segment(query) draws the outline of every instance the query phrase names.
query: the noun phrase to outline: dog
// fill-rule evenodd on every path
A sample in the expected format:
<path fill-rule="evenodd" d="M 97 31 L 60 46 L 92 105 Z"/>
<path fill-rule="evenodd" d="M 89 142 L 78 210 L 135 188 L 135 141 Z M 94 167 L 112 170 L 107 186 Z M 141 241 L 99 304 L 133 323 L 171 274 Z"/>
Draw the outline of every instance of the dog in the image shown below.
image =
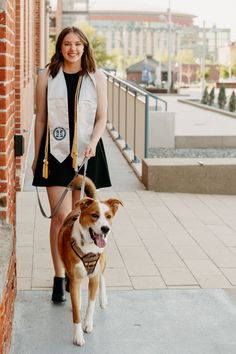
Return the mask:
<path fill-rule="evenodd" d="M 103 274 L 106 266 L 106 255 L 104 251 L 111 228 L 112 221 L 117 211 L 119 206 L 122 202 L 117 199 L 110 199 L 103 201 L 98 200 L 96 194 L 96 189 L 92 181 L 86 177 L 85 184 L 85 189 L 86 197 L 76 202 L 74 208 L 65 219 L 63 224 L 59 231 L 58 244 L 59 253 L 63 262 L 70 281 L 70 293 L 72 306 L 74 329 L 73 343 L 82 347 L 85 343 L 83 332 L 90 333 L 93 329 L 93 320 L 96 297 L 98 286 L 100 291 L 100 304 L 101 308 L 105 308 L 107 304 L 107 299 L 105 281 Z M 89 277 L 88 290 L 88 304 L 83 326 L 82 327 L 80 314 L 81 304 L 81 284 L 84 277 Z M 80 189 L 83 176 L 79 175 L 73 182 L 72 189 Z"/>

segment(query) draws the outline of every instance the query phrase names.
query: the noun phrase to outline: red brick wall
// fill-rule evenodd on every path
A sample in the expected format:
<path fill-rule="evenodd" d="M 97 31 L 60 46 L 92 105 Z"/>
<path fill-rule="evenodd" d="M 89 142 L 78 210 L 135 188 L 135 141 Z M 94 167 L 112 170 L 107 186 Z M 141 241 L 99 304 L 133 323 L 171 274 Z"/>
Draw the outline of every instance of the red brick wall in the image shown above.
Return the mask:
<path fill-rule="evenodd" d="M 16 265 L 15 252 L 14 252 L 10 263 L 7 278 L 7 282 L 4 289 L 2 302 L 0 304 L 0 353 L 5 354 L 9 353 L 11 340 L 11 335 L 13 322 L 14 312 L 14 302 L 16 294 Z"/>
<path fill-rule="evenodd" d="M 22 1 L 18 0 L 16 3 L 16 78 L 15 89 L 16 93 L 15 98 L 16 105 L 15 120 L 15 134 L 23 135 L 24 139 L 25 152 L 23 156 L 16 158 L 16 182 L 17 190 L 20 190 L 22 183 L 22 179 L 26 161 L 28 144 L 30 135 L 32 120 L 34 112 L 34 96 L 35 74 L 35 61 L 34 52 L 35 48 L 34 39 L 35 27 L 34 29 L 35 5 L 32 0 L 26 0 Z"/>
<path fill-rule="evenodd" d="M 40 68 L 40 0 L 36 0 L 35 3 L 35 24 L 34 22 L 35 28 L 35 65 L 36 69 L 39 68 Z"/>
<path fill-rule="evenodd" d="M 14 226 L 15 220 L 15 183 L 14 178 L 15 174 L 14 143 L 14 136 L 15 102 L 14 97 L 15 93 L 14 88 L 15 73 L 14 69 L 15 61 L 14 55 L 15 51 L 14 37 L 15 31 L 14 19 L 15 21 L 14 8 L 14 0 L 5 1 L 6 6 L 5 11 L 0 12 L 0 38 L 6 39 L 6 41 L 0 40 L 0 219 L 3 219 Z"/>
<path fill-rule="evenodd" d="M 15 25 L 15 0 L 10 0 L 6 1 L 1 1 L 0 10 L 0 222 L 11 224 L 15 231 L 15 169 L 14 146 L 14 136 L 15 130 L 14 126 L 15 112 Z M 14 238 L 12 256 L 9 263 L 7 279 L 0 303 L 0 353 L 4 354 L 9 352 L 11 335 L 16 287 L 15 285 L 16 279 L 15 241 Z"/>
<path fill-rule="evenodd" d="M 12 255 L 5 265 L 7 270 L 7 276 L 0 303 L 0 354 L 6 354 L 9 352 L 11 337 L 12 325 L 16 287 L 16 259 L 15 252 L 16 244 L 15 239 L 16 189 L 19 189 L 22 181 L 22 173 L 24 169 L 26 156 L 34 110 L 34 92 L 36 72 L 36 68 L 39 67 L 40 59 L 40 0 L 2 0 L 0 3 L 0 223 L 11 224 L 14 234 Z M 24 136 L 25 140 L 25 152 L 24 156 L 15 158 L 14 149 L 14 134 L 20 134 Z M 0 277 L 2 276 L 0 268 Z"/>

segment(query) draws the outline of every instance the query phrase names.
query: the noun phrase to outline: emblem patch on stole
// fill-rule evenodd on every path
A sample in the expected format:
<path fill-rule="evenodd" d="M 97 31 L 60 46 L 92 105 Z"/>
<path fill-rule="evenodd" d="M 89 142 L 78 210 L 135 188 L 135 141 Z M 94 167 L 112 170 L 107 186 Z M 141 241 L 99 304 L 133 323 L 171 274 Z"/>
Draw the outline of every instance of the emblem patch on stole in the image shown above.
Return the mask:
<path fill-rule="evenodd" d="M 66 131 L 65 129 L 61 127 L 58 127 L 54 129 L 53 132 L 53 136 L 56 140 L 60 140 L 59 141 L 64 139 L 66 136 Z"/>

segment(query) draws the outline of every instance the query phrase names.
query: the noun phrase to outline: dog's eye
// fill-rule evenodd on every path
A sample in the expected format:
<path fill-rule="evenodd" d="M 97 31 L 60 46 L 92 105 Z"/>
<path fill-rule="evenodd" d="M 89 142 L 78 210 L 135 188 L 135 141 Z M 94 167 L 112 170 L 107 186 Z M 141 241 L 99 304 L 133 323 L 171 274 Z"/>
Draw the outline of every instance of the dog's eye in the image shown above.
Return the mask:
<path fill-rule="evenodd" d="M 93 217 L 91 218 L 97 219 L 100 217 L 95 213 L 94 213 L 90 215 Z"/>
<path fill-rule="evenodd" d="M 107 219 L 111 219 L 112 216 L 109 214 L 107 214 L 106 217 Z"/>

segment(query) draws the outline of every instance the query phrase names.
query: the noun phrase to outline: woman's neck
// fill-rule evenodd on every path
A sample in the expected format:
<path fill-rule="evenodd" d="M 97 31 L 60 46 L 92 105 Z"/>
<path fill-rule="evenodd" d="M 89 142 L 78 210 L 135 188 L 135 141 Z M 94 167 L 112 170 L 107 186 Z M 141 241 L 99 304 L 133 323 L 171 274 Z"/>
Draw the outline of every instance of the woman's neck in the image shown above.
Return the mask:
<path fill-rule="evenodd" d="M 64 63 L 63 66 L 63 71 L 70 74 L 76 73 L 82 70 L 81 63 Z"/>

